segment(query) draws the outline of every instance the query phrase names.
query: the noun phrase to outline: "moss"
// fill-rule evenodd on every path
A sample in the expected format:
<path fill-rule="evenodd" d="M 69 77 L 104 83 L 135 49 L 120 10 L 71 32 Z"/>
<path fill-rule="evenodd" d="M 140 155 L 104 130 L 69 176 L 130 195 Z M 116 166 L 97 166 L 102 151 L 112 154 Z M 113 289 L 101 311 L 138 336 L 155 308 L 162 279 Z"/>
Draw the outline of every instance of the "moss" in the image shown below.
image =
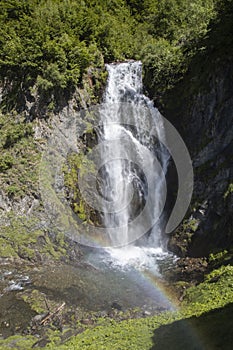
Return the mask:
<path fill-rule="evenodd" d="M 23 336 L 15 335 L 3 340 L 0 340 L 0 349 L 3 350 L 11 349 L 12 350 L 24 350 L 31 349 L 34 343 L 36 342 L 37 338 L 33 336 Z"/>
<path fill-rule="evenodd" d="M 138 320 L 134 320 L 134 322 L 126 322 L 118 323 L 112 320 L 108 326 L 100 326 L 93 329 L 89 329 L 87 330 L 79 336 L 71 340 L 65 345 L 57 348 L 60 349 L 78 349 L 76 348 L 85 349 L 141 349 L 149 349 L 152 344 L 151 336 L 152 338 L 152 330 L 148 325 L 148 321 L 144 320 L 144 322 Z M 54 347 L 51 343 L 47 348 L 53 349 Z"/>
<path fill-rule="evenodd" d="M 11 200 L 16 200 L 23 197 L 26 194 L 30 194 L 37 191 L 38 177 L 38 166 L 40 158 L 40 152 L 36 143 L 33 137 L 33 131 L 34 123 L 25 123 L 23 118 L 19 115 L 15 116 L 11 114 L 2 115 L 0 111 L 0 167 L 1 175 L 0 180 L 1 188 Z"/>
<path fill-rule="evenodd" d="M 14 163 L 14 159 L 10 154 L 6 153 L 7 154 L 1 154 L 0 159 L 0 170 L 1 172 L 5 172 L 12 167 Z"/>
<path fill-rule="evenodd" d="M 221 266 L 231 264 L 233 261 L 233 250 L 232 248 L 230 249 L 221 251 L 214 254 L 215 253 L 211 253 L 209 256 L 209 267 L 212 269 L 216 269 Z"/>
<path fill-rule="evenodd" d="M 85 134 L 86 133 L 87 133 L 90 134 L 88 133 L 92 134 L 94 129 L 93 128 L 93 124 L 87 121 L 86 124 Z"/>
<path fill-rule="evenodd" d="M 228 196 L 230 196 L 233 192 L 233 183 L 230 183 L 225 193 L 224 194 L 224 199 L 228 198 Z"/>
<path fill-rule="evenodd" d="M 0 114 L 0 166 L 1 174 L 0 181 L 1 189 L 11 202 L 18 202 L 26 195 L 31 197 L 38 192 L 39 171 L 40 157 L 41 159 L 40 147 L 34 139 L 33 134 L 34 123 L 25 123 L 24 118 L 16 113 L 8 114 Z M 1 256 L 6 257 L 19 257 L 30 260 L 35 260 L 37 251 L 58 260 L 61 256 L 66 254 L 66 246 L 64 240 L 64 234 L 58 233 L 54 241 L 40 229 L 40 224 L 38 219 L 32 217 L 20 216 L 15 217 L 15 213 L 11 212 L 7 214 L 8 224 L 0 227 L 0 238 L 1 242 L 0 251 Z M 45 244 L 41 246 L 37 243 L 40 236 L 45 236 Z"/>
<path fill-rule="evenodd" d="M 190 220 L 184 220 L 183 223 L 183 229 L 187 232 L 195 232 L 197 229 L 198 225 L 198 221 L 196 219 L 192 218 L 188 219 Z"/>
<path fill-rule="evenodd" d="M 0 253 L 1 257 L 5 258 L 8 257 L 16 257 L 18 256 L 10 241 L 8 241 L 8 239 L 1 237 L 0 240 Z"/>
<path fill-rule="evenodd" d="M 66 255 L 67 251 L 67 245 L 64 234 L 60 232 L 56 233 L 54 240 L 45 232 L 38 227 L 40 227 L 40 223 L 39 219 L 35 218 L 28 218 L 24 216 L 12 217 L 13 213 L 8 214 L 9 224 L 4 226 L 0 226 L 0 255 L 3 257 L 18 257 L 29 260 L 33 261 L 37 259 L 36 254 L 38 252 L 54 259 L 57 260 Z M 39 238 L 43 237 L 44 244 L 38 243 Z"/>
<path fill-rule="evenodd" d="M 51 347 L 55 349 L 56 347 L 57 346 L 58 346 L 61 341 L 61 333 L 59 331 L 50 329 L 49 331 L 48 329 L 47 336 L 48 336 L 49 346 L 46 347 L 50 348 Z"/>
<path fill-rule="evenodd" d="M 190 287 L 190 283 L 185 281 L 179 281 L 175 283 L 175 286 L 176 290 L 182 292 L 189 287 Z"/>
<path fill-rule="evenodd" d="M 22 299 L 27 303 L 30 305 L 31 309 L 37 312 L 39 314 L 49 310 L 46 309 L 45 299 L 44 295 L 37 290 L 36 289 L 31 291 L 26 291 L 25 294 L 22 295 Z"/>
<path fill-rule="evenodd" d="M 6 243 L 1 245 L 0 250 L 0 254 L 4 256 L 17 256 L 25 258 L 30 260 L 34 258 L 35 254 L 34 246 L 37 241 L 37 237 L 41 234 L 41 231 L 37 229 L 35 220 L 27 219 L 23 217 L 19 217 L 17 218 L 10 218 L 10 222 L 9 225 L 1 227 L 1 239 Z"/>
<path fill-rule="evenodd" d="M 185 310 L 189 310 L 191 311 L 196 309 L 198 313 L 210 310 L 216 308 L 224 306 L 226 303 L 233 302 L 233 295 L 232 291 L 233 285 L 233 266 L 227 265 L 215 270 L 206 276 L 205 281 L 197 286 L 189 288 L 185 293 L 183 306 Z"/>
<path fill-rule="evenodd" d="M 228 251 L 226 250 L 219 252 L 215 254 L 211 253 L 209 256 L 209 260 L 210 264 L 212 262 L 220 261 L 224 260 L 228 253 Z"/>
<path fill-rule="evenodd" d="M 182 224 L 178 227 L 172 235 L 172 236 L 169 242 L 169 247 L 173 252 L 179 256 L 183 257 L 187 255 L 187 251 L 193 235 L 197 229 L 199 224 L 198 220 L 192 217 L 191 218 L 183 220 Z"/>
<path fill-rule="evenodd" d="M 49 236 L 45 234 L 43 235 L 45 242 L 44 246 L 40 250 L 41 253 L 45 253 L 48 256 L 52 256 L 53 259 L 58 260 L 63 256 L 66 255 L 67 244 L 64 240 L 64 234 L 63 234 L 60 232 L 58 232 L 55 238 L 55 242 L 54 240 L 53 242 Z"/>
<path fill-rule="evenodd" d="M 63 167 L 64 177 L 64 182 L 67 189 L 67 194 L 70 199 L 71 196 L 71 206 L 73 210 L 78 216 L 82 221 L 87 221 L 91 222 L 91 218 L 93 211 L 91 207 L 82 199 L 81 194 L 79 188 L 79 176 L 83 177 L 84 176 L 89 173 L 94 173 L 95 169 L 94 164 L 84 153 L 80 152 L 79 154 L 75 153 L 70 154 L 67 159 L 67 164 Z"/>

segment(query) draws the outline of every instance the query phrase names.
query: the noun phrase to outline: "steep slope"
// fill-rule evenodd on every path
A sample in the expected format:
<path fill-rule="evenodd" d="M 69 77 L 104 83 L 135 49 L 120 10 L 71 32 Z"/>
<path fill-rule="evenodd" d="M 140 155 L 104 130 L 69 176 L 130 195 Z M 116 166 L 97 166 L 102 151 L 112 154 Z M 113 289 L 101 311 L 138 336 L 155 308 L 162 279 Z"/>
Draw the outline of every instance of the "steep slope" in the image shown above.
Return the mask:
<path fill-rule="evenodd" d="M 181 134 L 188 148 L 192 158 L 195 177 L 194 190 L 191 206 L 185 221 L 180 225 L 170 238 L 169 248 L 180 255 L 203 256 L 225 249 L 231 250 L 233 245 L 233 129 L 233 53 L 232 48 L 233 40 L 232 11 L 232 3 L 230 3 L 221 14 L 219 22 L 212 27 L 209 36 L 199 44 L 203 51 L 198 53 L 190 62 L 189 69 L 183 80 L 163 96 L 161 108 L 165 117 L 169 119 Z"/>

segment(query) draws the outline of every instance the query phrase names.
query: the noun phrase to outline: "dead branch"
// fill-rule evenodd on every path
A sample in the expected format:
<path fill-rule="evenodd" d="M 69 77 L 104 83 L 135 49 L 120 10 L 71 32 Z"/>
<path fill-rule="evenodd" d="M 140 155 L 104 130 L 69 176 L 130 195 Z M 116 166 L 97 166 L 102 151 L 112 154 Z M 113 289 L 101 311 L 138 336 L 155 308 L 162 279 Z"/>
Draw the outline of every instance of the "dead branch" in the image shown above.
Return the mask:
<path fill-rule="evenodd" d="M 53 319 L 55 315 L 59 313 L 64 307 L 65 306 L 65 302 L 64 302 L 53 312 L 49 312 L 49 314 L 43 318 L 41 322 L 39 323 L 42 325 L 44 325 Z"/>

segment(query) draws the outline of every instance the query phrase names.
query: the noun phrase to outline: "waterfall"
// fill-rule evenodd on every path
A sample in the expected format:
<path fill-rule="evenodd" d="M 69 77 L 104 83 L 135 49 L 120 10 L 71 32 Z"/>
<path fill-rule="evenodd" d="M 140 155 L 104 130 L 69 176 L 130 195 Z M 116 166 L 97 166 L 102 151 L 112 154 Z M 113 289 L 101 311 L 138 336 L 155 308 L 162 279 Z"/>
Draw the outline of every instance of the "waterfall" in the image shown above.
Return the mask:
<path fill-rule="evenodd" d="M 108 79 L 103 104 L 101 108 L 101 117 L 102 127 L 99 133 L 99 141 L 102 145 L 101 157 L 103 165 L 100 170 L 101 176 L 101 194 L 103 198 L 103 221 L 113 247 L 122 247 L 133 243 L 146 234 L 146 240 L 156 248 L 161 246 L 161 220 L 158 220 L 162 212 L 166 197 L 166 188 L 165 175 L 169 156 L 162 144 L 165 137 L 162 118 L 158 110 L 153 106 L 153 102 L 143 94 L 142 75 L 142 64 L 138 61 L 127 62 L 107 65 Z"/>

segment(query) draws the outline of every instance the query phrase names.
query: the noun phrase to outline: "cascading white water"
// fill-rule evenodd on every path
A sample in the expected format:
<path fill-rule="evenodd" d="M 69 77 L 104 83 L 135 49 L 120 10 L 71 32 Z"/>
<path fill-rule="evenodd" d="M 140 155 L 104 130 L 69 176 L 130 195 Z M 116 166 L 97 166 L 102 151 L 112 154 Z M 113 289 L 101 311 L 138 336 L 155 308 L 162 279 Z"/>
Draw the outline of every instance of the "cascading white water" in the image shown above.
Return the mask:
<path fill-rule="evenodd" d="M 157 218 L 161 212 L 166 194 L 164 190 L 164 174 L 166 170 L 169 157 L 167 152 L 163 148 L 161 141 L 165 138 L 162 119 L 160 114 L 153 104 L 142 92 L 142 63 L 131 61 L 117 64 L 110 64 L 106 66 L 109 75 L 101 115 L 103 126 L 99 136 L 99 142 L 103 144 L 101 157 L 104 165 L 102 171 L 102 195 L 104 199 L 103 204 L 103 220 L 108 232 L 113 247 L 125 246 L 135 241 L 145 233 L 149 231 L 150 243 L 153 247 L 158 249 L 161 245 L 161 232 Z M 134 221 L 136 216 L 140 216 L 140 220 Z"/>

